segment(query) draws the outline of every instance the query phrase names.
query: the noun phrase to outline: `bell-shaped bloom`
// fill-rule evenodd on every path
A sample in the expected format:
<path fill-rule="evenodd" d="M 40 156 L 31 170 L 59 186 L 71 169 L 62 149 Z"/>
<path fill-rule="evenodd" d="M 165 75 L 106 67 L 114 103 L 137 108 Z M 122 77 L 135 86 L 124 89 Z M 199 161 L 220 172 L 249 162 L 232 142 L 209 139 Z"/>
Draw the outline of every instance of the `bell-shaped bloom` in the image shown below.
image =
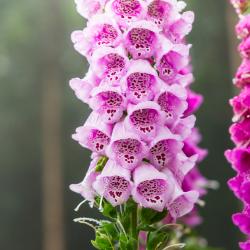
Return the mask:
<path fill-rule="evenodd" d="M 192 157 L 187 157 L 183 152 L 179 152 L 181 153 L 178 153 L 175 160 L 168 165 L 163 170 L 164 173 L 166 168 L 167 170 L 171 170 L 177 183 L 181 186 L 186 176 L 194 168 L 197 161 L 198 156 L 196 155 L 190 156 Z"/>
<path fill-rule="evenodd" d="M 173 23 L 179 16 L 179 12 L 178 14 L 179 8 L 178 7 L 177 1 L 169 0 L 150 0 L 148 5 L 147 14 L 147 19 L 154 22 L 161 30 L 164 28 L 167 23 Z"/>
<path fill-rule="evenodd" d="M 130 65 L 130 68 L 127 74 L 124 79 L 123 84 L 123 90 L 126 95 L 128 101 L 134 104 L 137 104 L 144 101 L 152 101 L 154 97 L 158 91 L 159 90 L 158 77 L 157 73 L 148 61 L 143 60 L 139 60 L 132 61 Z"/>
<path fill-rule="evenodd" d="M 177 120 L 175 124 L 171 127 L 171 131 L 175 134 L 180 135 L 183 140 L 185 140 L 192 132 L 192 130 L 195 124 L 196 118 L 194 115 L 193 115 Z"/>
<path fill-rule="evenodd" d="M 141 20 L 145 17 L 146 6 L 144 1 L 142 0 L 112 0 L 107 3 L 106 8 L 106 12 L 110 15 L 117 21 L 119 26 L 123 29 L 124 29 L 130 26 L 133 22 Z"/>
<path fill-rule="evenodd" d="M 181 223 L 182 222 L 186 225 L 192 228 L 199 226 L 203 222 L 203 218 L 199 215 L 199 212 L 195 207 L 192 211 L 181 218 L 180 219 Z"/>
<path fill-rule="evenodd" d="M 238 198 L 247 203 L 250 204 L 250 171 L 248 171 L 242 174 L 239 174 L 235 177 L 231 178 L 228 182 L 228 184 L 230 188 Z"/>
<path fill-rule="evenodd" d="M 146 59 L 151 57 L 154 56 L 159 47 L 158 28 L 153 22 L 147 21 L 139 21 L 133 23 L 125 34 L 124 37 L 125 37 L 124 44 L 125 47 L 129 52 L 133 58 L 134 59 Z"/>
<path fill-rule="evenodd" d="M 233 215 L 233 221 L 235 225 L 239 227 L 242 232 L 248 235 L 250 235 L 250 210 L 248 206 L 246 207 L 245 207 L 242 213 L 238 213 Z"/>
<path fill-rule="evenodd" d="M 83 126 L 77 128 L 75 134 L 72 135 L 72 138 L 77 141 L 78 141 L 80 145 L 94 152 L 99 153 L 104 153 L 105 150 L 110 141 L 110 137 L 112 132 L 112 126 L 103 122 L 101 118 L 96 112 L 92 112 L 91 114 Z"/>
<path fill-rule="evenodd" d="M 161 169 L 168 166 L 168 165 L 173 164 L 173 161 L 176 161 L 177 155 L 182 149 L 183 145 L 184 144 L 180 141 L 180 137 L 171 133 L 169 129 L 166 127 L 160 129 L 156 137 L 150 142 L 149 159 L 150 161 L 156 168 Z"/>
<path fill-rule="evenodd" d="M 175 21 L 169 25 L 166 25 L 164 31 L 165 34 L 168 39 L 175 43 L 179 43 L 183 42 L 184 37 L 190 33 L 192 29 L 192 25 L 194 21 L 194 13 L 191 11 L 187 11 L 183 13 L 180 18 L 179 18 Z"/>
<path fill-rule="evenodd" d="M 242 63 L 238 69 L 236 73 L 236 75 L 234 79 L 234 84 L 238 86 L 239 87 L 250 86 L 250 59 L 244 59 Z"/>
<path fill-rule="evenodd" d="M 182 187 L 183 191 L 187 192 L 193 190 L 198 191 L 200 196 L 203 196 L 207 194 L 207 190 L 206 189 L 208 186 L 212 188 L 214 187 L 215 188 L 217 187 L 217 183 L 216 182 L 207 180 L 201 173 L 197 167 L 193 167 L 187 174 L 184 179 L 182 183 Z"/>
<path fill-rule="evenodd" d="M 239 38 L 243 39 L 244 38 L 248 37 L 250 34 L 250 14 L 247 15 L 243 17 L 245 18 L 242 18 L 239 22 L 236 27 L 236 32 Z"/>
<path fill-rule="evenodd" d="M 98 13 L 101 13 L 104 6 L 107 1 L 108 0 L 75 0 L 76 8 L 79 14 L 83 16 L 84 18 L 88 19 L 92 17 L 94 15 Z"/>
<path fill-rule="evenodd" d="M 234 115 L 233 121 L 236 122 L 242 118 L 242 117 L 246 117 L 247 115 L 250 111 L 250 88 L 246 87 L 245 87 L 238 96 L 236 96 L 230 100 L 230 105 L 233 107 Z"/>
<path fill-rule="evenodd" d="M 121 93 L 121 91 L 119 87 L 112 87 L 105 85 L 100 85 L 100 86 L 94 89 L 91 93 L 92 97 L 89 102 L 90 107 L 99 114 L 99 115 L 101 119 L 104 123 L 112 124 L 120 120 L 123 115 L 123 113 L 126 108 L 126 101 L 124 97 Z"/>
<path fill-rule="evenodd" d="M 188 116 L 194 113 L 198 110 L 201 105 L 203 101 L 203 96 L 194 92 L 189 89 L 188 91 L 187 100 L 186 99 L 188 106 L 184 113 L 184 116 Z"/>
<path fill-rule="evenodd" d="M 92 19 L 88 22 L 87 27 L 83 31 L 79 30 L 72 32 L 71 39 L 74 45 L 74 48 L 81 54 L 85 56 L 89 59 L 89 56 L 92 55 L 93 51 L 99 47 L 102 46 L 112 47 L 116 47 L 120 44 L 121 40 L 121 32 L 119 28 L 113 20 L 105 14 L 100 14 L 102 15 L 97 15 Z"/>
<path fill-rule="evenodd" d="M 242 57 L 249 58 L 250 56 L 250 37 L 248 37 L 242 41 L 239 46 L 238 49 L 242 56 Z"/>
<path fill-rule="evenodd" d="M 175 189 L 171 200 L 167 203 L 167 208 L 172 218 L 176 219 L 183 216 L 187 214 L 193 210 L 194 206 L 197 201 L 199 197 L 199 193 L 196 191 L 192 191 L 184 192 L 176 181 L 174 177 L 171 178 L 171 174 L 170 170 L 168 174 L 168 178 L 172 179 L 175 183 L 174 184 Z"/>
<path fill-rule="evenodd" d="M 250 239 L 245 242 L 240 242 L 239 245 L 242 250 L 250 250 Z"/>
<path fill-rule="evenodd" d="M 153 209 L 160 212 L 163 211 L 168 201 L 172 196 L 174 188 L 172 180 L 168 179 L 166 175 L 160 172 L 151 165 L 146 163 L 143 163 L 135 169 L 133 175 L 134 183 L 134 187 L 132 192 L 134 200 L 139 204 L 144 207 Z"/>
<path fill-rule="evenodd" d="M 126 129 L 123 122 L 119 122 L 114 127 L 109 147 L 107 149 L 107 154 L 109 158 L 114 160 L 121 166 L 127 169 L 132 170 L 142 161 L 142 159 L 147 157 L 148 149 L 145 143 L 141 141 L 139 136 L 136 134 L 131 132 Z"/>
<path fill-rule="evenodd" d="M 134 106 L 134 105 L 129 106 L 128 109 L 128 115 L 125 120 L 125 125 L 128 130 L 133 131 L 133 132 L 138 134 L 142 140 L 149 141 L 151 141 L 156 136 L 158 129 L 162 126 L 164 119 L 164 115 L 160 109 L 160 106 L 154 102 L 148 101 L 147 102 L 143 102 Z"/>
<path fill-rule="evenodd" d="M 201 162 L 207 155 L 207 150 L 201 148 L 197 145 L 200 143 L 201 137 L 199 132 L 198 129 L 192 129 L 192 131 L 189 137 L 188 136 L 184 142 L 184 144 L 183 151 L 187 157 L 190 157 L 194 155 L 198 155 L 198 162 Z"/>
<path fill-rule="evenodd" d="M 190 46 L 181 44 L 176 45 L 172 45 L 166 38 L 162 38 L 164 39 L 161 39 L 164 47 L 158 52 L 156 60 L 156 67 L 159 72 L 159 74 L 160 78 L 170 85 L 176 83 L 181 83 L 182 85 L 186 85 L 185 80 L 186 74 L 183 74 L 182 70 L 186 67 L 189 61 L 189 56 L 188 58 Z"/>
<path fill-rule="evenodd" d="M 250 119 L 248 118 L 249 119 L 244 119 L 243 121 L 236 123 L 231 126 L 229 131 L 230 131 L 232 141 L 237 145 L 240 146 L 246 146 L 250 145 Z"/>
<path fill-rule="evenodd" d="M 121 77 L 127 72 L 129 64 L 129 61 L 126 53 L 124 49 L 120 46 L 116 48 L 106 47 L 101 47 L 95 51 L 91 59 L 91 66 L 93 71 L 98 77 L 102 79 L 102 84 L 103 82 L 107 83 L 111 83 L 113 85 L 119 85 L 120 83 Z"/>
<path fill-rule="evenodd" d="M 187 93 L 185 89 L 181 86 L 176 84 L 171 86 L 163 85 L 160 90 L 158 95 L 156 96 L 155 100 L 160 106 L 162 111 L 164 111 L 166 116 L 165 119 L 165 124 L 170 126 L 183 116 L 184 111 L 187 109 L 187 103 L 186 101 L 187 97 Z"/>
<path fill-rule="evenodd" d="M 90 202 L 93 202 L 96 195 L 96 193 L 93 187 L 93 183 L 95 182 L 97 177 L 100 173 L 96 172 L 95 169 L 96 166 L 98 161 L 98 156 L 91 161 L 91 162 L 88 170 L 82 182 L 77 184 L 72 184 L 70 185 L 70 189 L 74 192 L 78 193 L 83 197 Z"/>
<path fill-rule="evenodd" d="M 130 180 L 131 176 L 130 171 L 120 166 L 115 162 L 111 160 L 109 160 L 106 164 L 102 172 L 97 178 L 94 184 L 93 185 L 96 191 L 100 196 L 105 198 L 108 201 L 114 206 L 120 205 L 126 202 L 129 198 L 131 194 L 132 187 L 132 183 Z"/>
<path fill-rule="evenodd" d="M 232 150 L 227 150 L 225 153 L 225 155 L 227 159 L 230 163 L 232 163 L 234 169 L 239 172 L 242 173 L 243 173 L 250 170 L 250 148 L 236 148 Z"/>
<path fill-rule="evenodd" d="M 82 79 L 78 78 L 74 78 L 70 80 L 69 84 L 71 88 L 74 92 L 77 98 L 81 100 L 82 102 L 87 103 L 88 103 L 91 96 L 91 93 L 92 89 L 100 83 L 99 79 L 95 76 L 91 70 L 89 70 L 85 77 Z"/>
<path fill-rule="evenodd" d="M 232 5 L 233 5 L 236 10 L 236 12 L 240 15 L 246 11 L 249 6 L 249 4 L 248 0 L 231 0 Z M 250 248 L 250 245 L 249 246 Z"/>

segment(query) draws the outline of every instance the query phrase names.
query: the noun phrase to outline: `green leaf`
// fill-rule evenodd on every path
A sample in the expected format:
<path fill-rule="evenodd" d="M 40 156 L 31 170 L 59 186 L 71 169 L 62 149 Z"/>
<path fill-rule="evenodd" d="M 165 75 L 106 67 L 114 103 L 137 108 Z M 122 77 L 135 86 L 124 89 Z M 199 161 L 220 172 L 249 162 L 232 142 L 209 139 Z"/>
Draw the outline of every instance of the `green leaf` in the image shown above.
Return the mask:
<path fill-rule="evenodd" d="M 108 160 L 109 159 L 105 156 L 103 156 L 98 160 L 95 170 L 97 172 L 102 172 L 102 171 L 106 164 Z"/>
<path fill-rule="evenodd" d="M 186 245 L 185 250 L 223 250 L 220 248 L 216 248 L 205 246 L 204 245 L 203 241 L 200 240 L 200 238 L 194 237 L 189 237 L 188 239 L 187 237 L 186 243 L 185 241 Z"/>
<path fill-rule="evenodd" d="M 131 237 L 127 236 L 123 234 L 121 234 L 119 240 L 119 250 L 134 250 L 135 248 L 136 240 Z"/>
<path fill-rule="evenodd" d="M 149 225 L 140 224 L 142 225 L 139 225 L 138 229 L 139 231 L 152 232 L 158 230 L 154 227 Z"/>
<path fill-rule="evenodd" d="M 96 248 L 100 250 L 114 250 L 113 244 L 109 237 L 103 234 L 98 234 L 100 235 L 96 235 L 96 237 L 95 241 L 91 241 L 92 245 Z"/>
<path fill-rule="evenodd" d="M 140 216 L 141 224 L 144 225 L 150 225 L 158 222 L 165 218 L 167 214 L 167 210 L 165 210 L 162 212 L 158 212 L 152 209 L 146 208 L 142 208 L 141 211 Z"/>
<path fill-rule="evenodd" d="M 102 212 L 104 216 L 114 219 L 117 217 L 117 213 L 116 208 L 115 208 L 109 203 L 105 201 L 103 201 L 103 212 Z"/>
<path fill-rule="evenodd" d="M 114 240 L 118 240 L 119 237 L 118 232 L 116 228 L 115 223 L 112 223 L 102 222 L 101 226 L 103 230 L 103 232 L 104 230 L 106 234 L 110 236 L 110 239 L 111 237 L 114 242 Z"/>
<path fill-rule="evenodd" d="M 160 249 L 160 247 L 164 246 L 164 245 L 168 239 L 168 235 L 169 236 L 166 232 L 157 231 L 155 232 L 151 232 L 148 234 L 147 243 L 147 250 L 156 250 Z"/>

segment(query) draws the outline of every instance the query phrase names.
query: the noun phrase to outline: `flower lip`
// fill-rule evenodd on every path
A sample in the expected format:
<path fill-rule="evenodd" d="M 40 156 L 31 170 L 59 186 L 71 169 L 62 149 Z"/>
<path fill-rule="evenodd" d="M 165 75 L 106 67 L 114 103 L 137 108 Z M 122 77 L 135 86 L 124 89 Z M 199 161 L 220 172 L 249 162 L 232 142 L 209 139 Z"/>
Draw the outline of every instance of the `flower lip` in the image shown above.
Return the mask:
<path fill-rule="evenodd" d="M 110 144 L 107 149 L 106 151 L 108 155 L 110 158 L 115 160 L 118 164 L 127 169 L 132 170 L 141 162 L 143 158 L 148 156 L 147 155 L 148 149 L 145 143 L 141 141 L 139 136 L 136 134 L 127 130 L 124 125 L 123 121 L 116 124 L 113 131 Z"/>
<path fill-rule="evenodd" d="M 134 59 L 144 59 L 149 58 L 155 54 L 159 46 L 159 37 L 158 32 L 159 32 L 158 28 L 153 22 L 147 21 L 139 21 L 134 23 L 133 23 L 128 30 L 124 35 L 125 39 L 125 46 Z"/>
<path fill-rule="evenodd" d="M 163 211 L 164 208 L 167 202 L 170 198 L 172 194 L 173 190 L 173 186 L 171 182 L 166 178 L 166 175 L 160 172 L 151 165 L 144 163 L 135 169 L 133 174 L 134 182 L 134 187 L 132 193 L 134 198 L 141 206 L 150 208 L 154 209 L 158 211 Z"/>
<path fill-rule="evenodd" d="M 114 206 L 120 205 L 126 202 L 130 196 L 133 183 L 130 180 L 130 171 L 118 165 L 113 161 L 109 160 L 105 166 L 102 173 L 98 176 L 94 184 L 93 185 L 95 189 L 98 194 L 105 198 Z"/>

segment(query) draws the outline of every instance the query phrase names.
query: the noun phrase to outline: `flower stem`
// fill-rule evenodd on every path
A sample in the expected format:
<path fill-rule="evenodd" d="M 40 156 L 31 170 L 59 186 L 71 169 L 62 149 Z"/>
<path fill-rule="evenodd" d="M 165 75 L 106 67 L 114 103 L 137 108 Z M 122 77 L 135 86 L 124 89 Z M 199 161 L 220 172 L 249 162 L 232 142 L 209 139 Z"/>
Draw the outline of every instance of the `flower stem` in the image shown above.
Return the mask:
<path fill-rule="evenodd" d="M 131 212 L 131 216 L 130 231 L 132 237 L 135 241 L 134 248 L 136 250 L 138 249 L 138 237 L 139 233 L 137 228 L 138 224 L 137 211 L 138 213 L 137 209 L 137 205 L 136 204 Z"/>

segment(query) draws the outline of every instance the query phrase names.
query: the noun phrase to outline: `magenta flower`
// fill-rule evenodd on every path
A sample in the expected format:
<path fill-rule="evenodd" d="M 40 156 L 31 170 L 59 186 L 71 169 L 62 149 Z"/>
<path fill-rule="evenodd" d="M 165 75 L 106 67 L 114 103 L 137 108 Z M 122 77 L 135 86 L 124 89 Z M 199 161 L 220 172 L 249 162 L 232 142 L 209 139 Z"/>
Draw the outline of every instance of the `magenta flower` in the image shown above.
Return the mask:
<path fill-rule="evenodd" d="M 242 118 L 246 117 L 250 111 L 250 89 L 246 87 L 242 91 L 238 96 L 236 96 L 230 100 L 230 103 L 233 108 L 234 114 L 234 116 L 233 121 L 236 122 Z"/>
<path fill-rule="evenodd" d="M 239 22 L 236 26 L 236 32 L 238 37 L 242 39 L 245 38 L 249 37 L 250 31 L 250 16 L 249 14 L 247 15 L 239 21 Z"/>
<path fill-rule="evenodd" d="M 249 240 L 245 242 L 242 242 L 239 244 L 242 250 L 249 250 L 250 248 L 250 240 Z"/>
<path fill-rule="evenodd" d="M 250 84 L 250 60 L 246 59 L 244 59 L 241 65 L 238 69 L 238 70 L 234 79 L 234 84 L 238 86 L 239 87 L 249 86 Z"/>
<path fill-rule="evenodd" d="M 230 100 L 230 103 L 233 108 L 234 113 L 233 122 L 229 130 L 231 138 L 235 145 L 235 147 L 231 150 L 227 150 L 225 153 L 227 160 L 231 163 L 233 168 L 237 173 L 237 175 L 228 181 L 229 188 L 234 192 L 235 196 L 243 202 L 244 206 L 243 212 L 234 214 L 232 218 L 235 225 L 238 226 L 241 231 L 248 236 L 248 242 L 238 244 L 242 250 L 249 250 L 250 248 L 249 240 L 250 236 L 250 219 L 249 215 L 250 195 L 250 180 L 249 176 L 250 170 L 250 120 L 249 118 L 250 96 L 249 86 L 250 82 L 250 70 L 249 51 L 250 45 L 249 41 L 250 35 L 250 15 L 243 15 L 249 6 L 249 1 L 241 0 L 230 0 L 236 9 L 236 12 L 239 14 L 240 20 L 236 27 L 236 32 L 238 36 L 242 40 L 238 48 L 242 58 L 242 62 L 236 73 L 233 83 L 240 89 L 239 95 Z"/>

